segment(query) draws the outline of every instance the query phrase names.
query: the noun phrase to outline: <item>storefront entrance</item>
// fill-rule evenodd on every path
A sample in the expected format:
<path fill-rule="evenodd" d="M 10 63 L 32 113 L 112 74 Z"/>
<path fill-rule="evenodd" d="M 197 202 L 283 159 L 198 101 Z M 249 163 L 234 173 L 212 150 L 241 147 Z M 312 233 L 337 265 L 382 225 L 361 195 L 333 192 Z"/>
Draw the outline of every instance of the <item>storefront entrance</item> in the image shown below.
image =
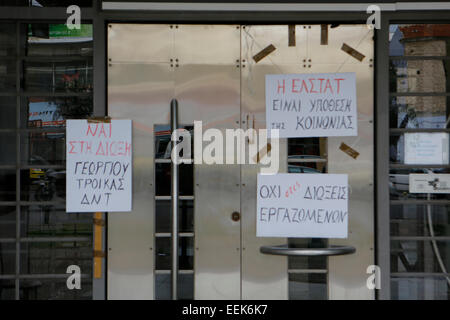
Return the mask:
<path fill-rule="evenodd" d="M 108 28 L 108 115 L 114 118 L 133 120 L 133 211 L 123 213 L 109 213 L 108 220 L 107 298 L 112 299 L 171 299 L 171 180 L 170 139 L 171 99 L 178 100 L 178 123 L 191 132 L 195 121 L 202 121 L 203 130 L 213 128 L 225 133 L 225 129 L 265 129 L 265 74 L 355 72 L 357 81 L 358 137 L 280 139 L 280 172 L 305 173 L 344 173 L 349 175 L 349 225 L 348 238 L 343 240 L 262 238 L 256 236 L 256 178 L 262 164 L 181 164 L 179 170 L 179 238 L 178 299 L 374 299 L 374 291 L 366 288 L 367 268 L 374 263 L 374 207 L 373 32 L 363 25 L 190 25 L 110 24 Z M 261 247 L 287 244 L 299 254 L 288 256 L 260 253 Z M 330 252 L 323 249 L 333 245 L 350 246 L 357 250 L 353 254 L 330 256 Z M 243 144 L 248 147 L 257 137 L 247 136 Z M 359 154 L 343 152 L 349 148 Z M 204 135 L 204 148 L 209 143 Z"/>

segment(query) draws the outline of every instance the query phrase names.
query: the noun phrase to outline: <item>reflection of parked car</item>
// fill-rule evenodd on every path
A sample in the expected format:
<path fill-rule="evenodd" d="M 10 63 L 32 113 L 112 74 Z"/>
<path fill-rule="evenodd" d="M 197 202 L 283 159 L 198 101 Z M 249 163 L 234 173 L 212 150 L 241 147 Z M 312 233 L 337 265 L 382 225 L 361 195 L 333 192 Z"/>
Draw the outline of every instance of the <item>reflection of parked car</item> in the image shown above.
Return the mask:
<path fill-rule="evenodd" d="M 289 155 L 288 158 L 288 160 L 314 160 L 323 159 L 322 157 L 315 155 Z"/>
<path fill-rule="evenodd" d="M 37 167 L 30 169 L 30 178 L 33 185 L 38 185 L 38 189 L 36 190 L 35 197 L 37 201 L 48 201 L 52 199 L 56 191 L 56 196 L 61 197 L 65 197 L 65 185 L 66 169 L 54 169 L 50 168 L 46 169 L 39 169 L 38 166 L 40 165 L 45 166 L 49 165 L 49 162 L 41 157 L 36 155 L 30 157 L 29 164 Z M 37 172 L 42 172 L 42 174 L 34 174 Z"/>
<path fill-rule="evenodd" d="M 288 173 L 322 173 L 318 170 L 313 168 L 302 166 L 288 165 Z"/>

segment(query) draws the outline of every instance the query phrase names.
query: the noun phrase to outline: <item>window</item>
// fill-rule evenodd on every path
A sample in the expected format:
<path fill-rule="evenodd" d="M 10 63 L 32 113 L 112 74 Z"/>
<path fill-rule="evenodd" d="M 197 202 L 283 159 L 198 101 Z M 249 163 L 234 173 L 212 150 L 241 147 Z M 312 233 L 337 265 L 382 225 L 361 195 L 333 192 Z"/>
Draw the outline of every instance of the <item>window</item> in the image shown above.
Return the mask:
<path fill-rule="evenodd" d="M 405 154 L 410 153 L 407 134 L 417 134 L 421 135 L 440 134 L 448 135 L 450 131 L 450 54 L 448 50 L 450 42 L 450 24 L 411 24 L 407 25 L 390 25 L 390 172 L 389 177 L 390 215 L 391 299 L 450 299 L 450 195 L 443 193 L 410 193 L 409 174 L 450 173 L 450 166 L 448 160 L 426 159 L 411 161 Z M 448 141 L 443 140 L 442 147 L 448 151 Z"/>
<path fill-rule="evenodd" d="M 69 214 L 65 212 L 65 120 L 73 118 L 88 118 L 93 112 L 92 98 L 92 25 L 85 25 L 79 30 L 68 30 L 64 24 L 51 24 L 39 23 L 27 24 L 18 22 L 0 25 L 0 144 L 2 148 L 0 156 L 0 299 L 92 299 L 92 214 L 80 213 Z M 66 285 L 66 270 L 69 265 L 78 265 L 81 270 L 81 290 L 69 290 Z M 57 2 L 43 1 L 49 4 Z"/>

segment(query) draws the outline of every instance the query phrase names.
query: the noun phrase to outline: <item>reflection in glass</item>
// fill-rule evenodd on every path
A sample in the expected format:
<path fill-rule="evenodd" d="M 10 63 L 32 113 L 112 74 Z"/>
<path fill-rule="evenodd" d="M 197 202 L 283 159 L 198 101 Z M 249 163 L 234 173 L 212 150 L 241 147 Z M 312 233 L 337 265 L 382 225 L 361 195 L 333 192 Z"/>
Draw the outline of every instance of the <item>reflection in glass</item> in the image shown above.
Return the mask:
<path fill-rule="evenodd" d="M 156 204 L 155 231 L 158 233 L 171 232 L 171 201 L 163 200 L 157 200 Z M 179 232 L 194 232 L 193 201 L 191 200 L 179 200 Z"/>
<path fill-rule="evenodd" d="M 28 31 L 28 36 L 26 44 L 26 55 L 31 56 L 82 56 L 91 57 L 93 53 L 92 25 L 88 24 L 81 24 L 80 29 L 68 29 L 65 24 L 56 24 L 35 23 L 31 24 L 28 24 L 27 33 Z"/>
<path fill-rule="evenodd" d="M 289 274 L 289 300 L 327 300 L 327 274 L 319 273 L 307 273 L 305 274 Z"/>
<path fill-rule="evenodd" d="M 0 61 L 0 92 L 14 92 L 16 89 L 16 61 L 14 60 L 6 60 L 4 61 Z M 0 47 L 3 43 L 0 42 Z"/>
<path fill-rule="evenodd" d="M 66 213 L 65 205 L 43 205 L 23 206 L 21 208 L 21 235 L 24 237 L 46 237 L 50 236 L 59 237 L 88 237 L 92 235 L 93 214 L 89 213 Z"/>
<path fill-rule="evenodd" d="M 81 241 L 72 242 L 26 242 L 21 244 L 21 256 L 20 260 L 21 274 L 65 274 L 69 265 L 78 265 L 82 271 L 83 274 L 92 274 L 92 241 L 81 242 Z"/>
<path fill-rule="evenodd" d="M 326 173 L 327 169 L 326 168 L 326 162 L 304 162 L 298 163 L 292 162 L 288 164 L 288 173 Z"/>
<path fill-rule="evenodd" d="M 312 160 L 322 158 L 326 158 L 326 138 L 288 138 L 288 159 L 297 160 L 311 159 Z"/>
<path fill-rule="evenodd" d="M 155 270 L 171 270 L 171 237 L 157 237 L 155 240 L 156 250 L 155 255 Z M 179 269 L 186 270 L 193 270 L 193 251 L 194 241 L 192 237 L 179 237 L 179 245 L 178 249 L 179 263 Z"/>
<path fill-rule="evenodd" d="M 194 274 L 179 274 L 178 277 L 177 286 L 178 300 L 194 300 Z M 155 300 L 171 300 L 171 274 L 155 274 Z"/>
<path fill-rule="evenodd" d="M 170 196 L 171 192 L 171 163 L 156 163 L 155 168 L 156 196 Z M 179 192 L 181 196 L 193 196 L 193 164 L 179 164 Z"/>
<path fill-rule="evenodd" d="M 414 128 L 427 128 L 431 129 L 448 128 L 450 121 L 447 121 L 450 114 L 450 110 L 447 106 L 447 96 L 403 96 L 401 97 L 391 97 L 390 115 L 390 127 L 393 128 L 407 129 Z"/>
<path fill-rule="evenodd" d="M 409 174 L 428 174 L 437 173 L 435 174 L 449 173 L 450 169 L 446 168 L 419 168 L 415 169 L 390 169 L 389 178 L 389 191 L 391 200 L 421 199 L 423 200 L 432 199 L 450 200 L 450 194 L 439 194 L 413 193 L 409 193 Z"/>
<path fill-rule="evenodd" d="M 90 117 L 93 112 L 93 105 L 92 96 L 75 96 L 71 97 L 31 97 L 27 98 L 22 101 L 21 118 L 21 128 L 65 128 L 65 119 L 84 119 Z"/>
<path fill-rule="evenodd" d="M 390 212 L 391 219 L 390 226 L 390 232 L 392 236 L 430 236 L 432 232 L 436 236 L 445 236 L 450 234 L 450 207 L 447 205 L 426 205 L 404 204 L 402 205 L 390 205 Z"/>
<path fill-rule="evenodd" d="M 0 128 L 3 129 L 12 129 L 16 128 L 16 97 L 10 97 L 0 96 Z M 0 143 L 0 145 L 4 145 L 2 144 Z M 1 87 L 0 90 L 1 92 Z"/>
<path fill-rule="evenodd" d="M 15 244 L 13 243 L 4 243 L 0 242 L 0 275 L 15 274 Z M 1 283 L 2 279 L 0 279 L 0 292 L 1 290 Z"/>
<path fill-rule="evenodd" d="M 170 125 L 154 125 L 155 145 L 155 159 L 171 159 L 171 136 Z M 189 131 L 191 139 L 191 158 L 193 157 L 194 153 L 193 145 L 194 141 L 193 132 L 193 125 L 180 125 L 179 128 Z M 180 154 L 180 157 L 184 157 L 183 149 Z"/>
<path fill-rule="evenodd" d="M 21 170 L 21 200 L 26 201 L 53 201 L 62 202 L 65 200 L 66 190 L 65 168 L 57 169 L 40 169 L 38 164 L 35 167 Z"/>
<path fill-rule="evenodd" d="M 83 61 L 51 62 L 46 63 L 40 62 L 26 62 L 24 68 L 25 78 L 24 80 L 25 90 L 32 91 L 41 91 L 45 92 L 62 91 L 92 91 L 92 62 L 90 58 L 89 60 Z"/>
<path fill-rule="evenodd" d="M 16 174 L 15 170 L 8 170 L 0 169 L 0 201 L 15 201 L 16 199 Z"/>
<path fill-rule="evenodd" d="M 450 263 L 450 241 L 434 241 L 425 240 L 421 241 L 399 240 L 391 240 L 391 272 L 420 272 L 443 273 L 444 269 L 449 271 Z"/>
<path fill-rule="evenodd" d="M 0 164 L 11 165 L 15 165 L 16 163 L 16 138 L 17 136 L 15 132 L 7 132 L 5 133 L 0 133 Z"/>
<path fill-rule="evenodd" d="M 20 280 L 20 300 L 92 300 L 92 278 L 89 273 L 88 277 L 81 277 L 81 290 L 71 290 L 67 288 L 66 278 L 58 279 L 24 279 Z"/>
<path fill-rule="evenodd" d="M 16 229 L 15 225 L 16 221 L 16 208 L 13 206 L 0 206 L 0 239 L 5 238 L 15 238 L 16 236 Z"/>
<path fill-rule="evenodd" d="M 402 25 L 390 25 L 390 33 L 389 56 L 448 56 L 446 41 L 450 36 L 450 24 L 404 24 Z"/>
<path fill-rule="evenodd" d="M 450 300 L 450 288 L 445 277 L 397 277 L 393 276 L 391 279 L 391 299 L 400 300 Z"/>
<path fill-rule="evenodd" d="M 398 163 L 402 164 L 405 163 L 405 134 L 391 134 L 390 137 L 390 163 Z M 430 141 L 430 143 L 425 144 L 427 148 L 434 145 L 438 147 L 442 144 L 442 150 L 449 150 L 450 146 L 450 139 L 447 138 L 447 145 L 441 142 L 446 133 L 407 133 L 410 139 L 407 139 L 407 141 L 415 141 L 413 137 L 418 137 L 418 135 L 425 136 L 425 138 L 420 138 L 423 140 Z M 448 154 L 446 158 L 442 156 L 438 158 L 431 158 L 430 163 L 426 163 L 427 165 L 442 164 L 448 164 Z M 422 153 L 426 155 L 426 149 L 422 149 Z M 412 145 L 408 142 L 408 147 Z M 434 149 L 431 149 L 431 152 L 434 152 Z M 430 157 L 428 155 L 426 162 Z M 414 145 L 420 145 L 419 143 Z"/>
<path fill-rule="evenodd" d="M 14 57 L 16 54 L 16 27 L 15 23 L 0 23 L 0 57 Z"/>

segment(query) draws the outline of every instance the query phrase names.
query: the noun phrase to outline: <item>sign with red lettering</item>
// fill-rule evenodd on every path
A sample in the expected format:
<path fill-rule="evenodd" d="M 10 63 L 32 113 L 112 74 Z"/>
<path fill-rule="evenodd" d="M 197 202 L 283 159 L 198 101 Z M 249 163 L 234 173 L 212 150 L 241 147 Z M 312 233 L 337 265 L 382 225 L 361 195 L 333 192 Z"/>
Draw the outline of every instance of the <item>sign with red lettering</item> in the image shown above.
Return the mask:
<path fill-rule="evenodd" d="M 266 75 L 266 122 L 269 135 L 271 129 L 278 129 L 280 138 L 298 137 L 357 136 L 357 130 L 356 73 L 325 73 L 323 74 L 288 74 Z"/>
<path fill-rule="evenodd" d="M 131 120 L 113 120 L 109 123 L 97 122 L 89 122 L 85 120 L 67 120 L 66 125 L 66 212 L 100 212 L 131 211 L 132 203 L 132 130 Z"/>
<path fill-rule="evenodd" d="M 347 238 L 348 232 L 348 174 L 298 174 L 286 173 L 270 175 L 259 174 L 257 180 L 257 212 L 256 216 L 257 236 L 262 237 L 324 238 Z"/>

